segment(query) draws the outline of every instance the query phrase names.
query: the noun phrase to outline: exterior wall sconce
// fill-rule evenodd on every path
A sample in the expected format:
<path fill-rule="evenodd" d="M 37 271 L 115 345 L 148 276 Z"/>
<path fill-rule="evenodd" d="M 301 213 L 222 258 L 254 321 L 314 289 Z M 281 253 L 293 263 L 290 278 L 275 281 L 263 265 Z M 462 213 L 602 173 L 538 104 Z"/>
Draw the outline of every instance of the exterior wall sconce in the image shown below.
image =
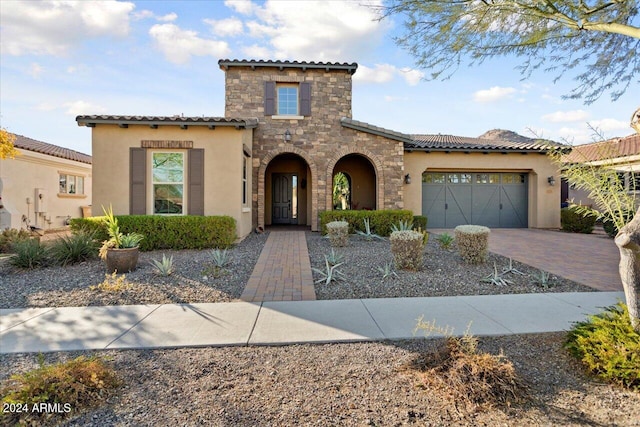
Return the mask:
<path fill-rule="evenodd" d="M 289 129 L 287 129 L 284 134 L 284 141 L 286 142 L 290 142 L 292 137 L 292 135 Z"/>
<path fill-rule="evenodd" d="M 411 179 L 410 174 L 406 174 L 404 177 L 404 180 L 405 184 L 411 184 Z"/>
<path fill-rule="evenodd" d="M 556 181 L 555 182 L 555 178 L 553 176 L 549 176 L 547 179 L 548 182 L 550 186 L 554 186 Z"/>

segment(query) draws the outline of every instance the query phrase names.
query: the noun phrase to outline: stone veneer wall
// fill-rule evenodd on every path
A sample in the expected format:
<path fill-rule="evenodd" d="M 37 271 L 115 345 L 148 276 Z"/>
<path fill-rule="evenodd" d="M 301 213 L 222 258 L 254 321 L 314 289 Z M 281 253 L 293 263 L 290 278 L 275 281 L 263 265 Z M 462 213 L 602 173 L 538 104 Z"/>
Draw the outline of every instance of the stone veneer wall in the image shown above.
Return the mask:
<path fill-rule="evenodd" d="M 352 77 L 346 70 L 302 69 L 285 69 L 281 71 L 276 67 L 248 67 L 232 66 L 226 72 L 225 117 L 257 117 L 260 125 L 254 130 L 253 153 L 253 206 L 254 224 L 264 226 L 265 199 L 264 194 L 265 172 L 269 162 L 279 154 L 292 153 L 300 155 L 310 167 L 312 207 L 311 225 L 313 230 L 317 230 L 318 213 L 331 208 L 331 187 L 333 168 L 339 159 L 348 154 L 361 154 L 370 160 L 376 171 L 377 183 L 377 209 L 399 209 L 403 207 L 403 143 L 342 127 L 339 120 L 343 117 L 351 118 Z M 311 116 L 300 119 L 280 119 L 264 115 L 264 81 L 287 82 L 311 82 Z M 288 128 L 292 135 L 291 142 L 285 142 L 283 136 Z"/>

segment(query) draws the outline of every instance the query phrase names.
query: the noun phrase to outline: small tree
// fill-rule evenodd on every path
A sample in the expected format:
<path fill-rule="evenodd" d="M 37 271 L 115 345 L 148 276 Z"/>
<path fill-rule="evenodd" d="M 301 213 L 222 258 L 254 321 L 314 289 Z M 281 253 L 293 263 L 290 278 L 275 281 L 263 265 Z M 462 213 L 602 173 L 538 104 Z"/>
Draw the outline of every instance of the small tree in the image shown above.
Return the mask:
<path fill-rule="evenodd" d="M 640 292 L 640 209 L 636 210 L 637 199 L 634 192 L 628 192 L 623 179 L 615 167 L 614 158 L 616 154 L 603 143 L 597 164 L 581 155 L 578 150 L 574 151 L 571 162 L 565 162 L 566 147 L 554 147 L 549 151 L 549 155 L 562 170 L 562 175 L 572 185 L 576 188 L 587 192 L 589 197 L 596 205 L 597 209 L 581 206 L 577 208 L 585 214 L 591 214 L 593 210 L 605 217 L 607 221 L 612 221 L 619 231 L 614 240 L 620 252 L 619 272 L 623 286 L 626 301 L 632 326 L 636 331 L 640 332 L 640 303 L 638 299 Z M 636 212 L 634 217 L 628 224 L 626 215 L 628 211 Z"/>
<path fill-rule="evenodd" d="M 0 159 L 13 158 L 21 153 L 14 147 L 15 135 L 9 133 L 6 129 L 2 128 L 0 131 Z"/>

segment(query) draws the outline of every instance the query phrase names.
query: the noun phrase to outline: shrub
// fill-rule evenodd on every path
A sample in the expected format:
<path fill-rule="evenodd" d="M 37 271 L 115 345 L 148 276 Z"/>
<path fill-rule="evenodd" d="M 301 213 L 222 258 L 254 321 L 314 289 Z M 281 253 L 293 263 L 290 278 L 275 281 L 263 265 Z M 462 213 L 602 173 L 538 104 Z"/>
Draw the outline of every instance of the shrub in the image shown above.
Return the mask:
<path fill-rule="evenodd" d="M 120 381 L 112 368 L 108 366 L 103 358 L 81 356 L 72 360 L 49 365 L 45 365 L 41 358 L 39 368 L 20 374 L 14 374 L 4 383 L 0 391 L 3 405 L 18 405 L 22 408 L 28 408 L 28 412 L 4 412 L 0 415 L 1 425 L 39 425 L 52 424 L 52 418 L 62 418 L 83 408 L 93 406 L 107 397 L 109 393 L 120 385 Z M 53 415 L 46 411 L 33 411 L 34 405 L 58 404 L 61 411 Z"/>
<path fill-rule="evenodd" d="M 469 335 L 461 337 L 448 337 L 437 351 L 427 355 L 423 355 L 412 363 L 411 368 L 420 372 L 421 385 L 426 389 L 439 391 L 458 408 L 465 409 L 470 412 L 475 412 L 479 409 L 489 408 L 494 406 L 507 407 L 524 400 L 526 389 L 523 382 L 517 374 L 513 365 L 502 353 L 497 355 L 479 351 L 477 347 L 478 341 L 476 337 Z"/>
<path fill-rule="evenodd" d="M 563 230 L 569 232 L 589 234 L 593 232 L 596 220 L 596 216 L 594 214 L 586 212 L 582 212 L 575 206 L 564 208 L 561 209 L 561 226 Z"/>
<path fill-rule="evenodd" d="M 15 242 L 12 247 L 15 254 L 10 260 L 11 264 L 17 267 L 25 269 L 31 269 L 48 265 L 49 261 L 47 249 L 44 245 L 40 243 L 39 239 L 29 239 L 25 240 L 20 240 Z"/>
<path fill-rule="evenodd" d="M 602 223 L 604 231 L 606 232 L 609 237 L 615 238 L 618 232 L 618 229 L 614 221 L 611 220 L 608 215 L 604 215 L 601 219 L 602 219 Z M 635 215 L 635 211 L 628 211 L 624 214 L 625 222 L 627 223 L 631 221 Z"/>
<path fill-rule="evenodd" d="M 93 258 L 97 255 L 98 247 L 97 243 L 91 234 L 82 231 L 66 236 L 60 237 L 53 241 L 49 248 L 49 254 L 52 260 L 55 264 L 64 266 L 70 264 L 84 261 Z"/>
<path fill-rule="evenodd" d="M 120 230 L 123 234 L 138 233 L 146 236 L 140 244 L 140 251 L 146 251 L 168 249 L 179 250 L 184 249 L 229 248 L 236 240 L 236 227 L 235 220 L 228 216 L 173 216 L 151 215 L 125 215 L 117 217 Z M 71 230 L 83 230 L 94 231 L 96 240 L 102 241 L 109 239 L 104 222 L 104 217 L 92 217 L 71 219 Z"/>
<path fill-rule="evenodd" d="M 93 291 L 100 291 L 110 293 L 116 293 L 128 290 L 132 288 L 132 284 L 126 280 L 126 275 L 117 276 L 117 272 L 115 271 L 111 274 L 105 274 L 105 279 L 99 284 L 90 286 L 89 289 Z"/>
<path fill-rule="evenodd" d="M 445 232 L 445 233 L 442 234 L 437 236 L 436 239 L 438 242 L 441 248 L 445 250 L 449 250 L 454 241 L 454 237 L 449 234 Z"/>
<path fill-rule="evenodd" d="M 337 211 L 324 211 L 319 214 L 322 235 L 327 233 L 326 226 L 329 222 L 336 221 L 346 221 L 349 225 L 349 234 L 355 234 L 356 230 L 365 231 L 363 228 L 365 218 L 369 218 L 371 230 L 381 236 L 389 236 L 391 232 L 391 225 L 404 221 L 411 223 L 413 220 L 413 213 L 409 210 L 378 210 L 374 211 L 362 210 L 341 210 Z"/>
<path fill-rule="evenodd" d="M 327 224 L 326 227 L 331 245 L 335 247 L 342 247 L 346 246 L 348 242 L 349 228 L 349 224 L 345 221 L 334 221 Z"/>
<path fill-rule="evenodd" d="M 421 229 L 426 230 L 427 226 L 427 216 L 417 215 L 413 217 L 413 228 L 416 229 L 420 228 Z"/>
<path fill-rule="evenodd" d="M 583 363 L 589 371 L 606 380 L 636 391 L 640 391 L 640 334 L 634 331 L 631 325 L 627 306 L 621 302 L 599 314 L 590 316 L 587 321 L 579 322 L 569 331 L 565 345 L 569 352 Z"/>
<path fill-rule="evenodd" d="M 30 234 L 27 230 L 23 229 L 18 230 L 16 229 L 6 229 L 0 232 L 0 253 L 7 253 L 12 251 L 12 247 L 15 242 L 26 240 L 30 238 Z"/>
<path fill-rule="evenodd" d="M 490 230 L 489 228 L 483 226 L 471 225 L 461 225 L 454 228 L 455 239 L 457 243 L 458 252 L 465 262 L 472 264 L 477 264 L 485 262 L 486 260 L 488 249 L 488 241 Z"/>
<path fill-rule="evenodd" d="M 392 232 L 390 237 L 391 251 L 393 255 L 396 268 L 412 270 L 419 270 L 422 268 L 423 248 L 423 234 L 412 230 L 406 230 L 404 231 L 396 231 Z"/>

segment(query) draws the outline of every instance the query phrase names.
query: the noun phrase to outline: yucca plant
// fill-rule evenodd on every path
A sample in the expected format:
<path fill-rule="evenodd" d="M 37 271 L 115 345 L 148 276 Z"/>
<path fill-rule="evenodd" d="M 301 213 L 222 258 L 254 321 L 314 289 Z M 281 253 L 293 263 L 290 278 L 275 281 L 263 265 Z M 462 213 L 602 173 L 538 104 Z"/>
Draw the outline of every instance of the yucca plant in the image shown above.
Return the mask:
<path fill-rule="evenodd" d="M 224 268 L 230 261 L 227 249 L 221 250 L 216 248 L 211 251 L 211 255 L 214 267 L 219 268 Z"/>
<path fill-rule="evenodd" d="M 17 267 L 25 269 L 31 269 L 46 266 L 49 262 L 47 248 L 43 245 L 42 245 L 38 239 L 29 239 L 17 241 L 13 244 L 13 250 L 15 254 L 10 260 L 11 264 Z"/>
<path fill-rule="evenodd" d="M 372 233 L 370 225 L 370 219 L 368 218 L 364 218 L 363 221 L 365 230 L 364 231 L 360 230 L 356 230 L 357 234 L 362 236 L 368 241 L 370 241 L 374 239 L 374 238 L 378 239 L 382 239 L 384 238 L 378 235 L 379 234 Z"/>
<path fill-rule="evenodd" d="M 167 257 L 164 253 L 161 260 L 151 259 L 151 264 L 155 267 L 156 273 L 162 276 L 168 276 L 172 274 L 174 270 L 173 269 L 173 256 Z"/>
<path fill-rule="evenodd" d="M 62 236 L 52 242 L 49 248 L 49 253 L 51 258 L 55 264 L 63 266 L 88 260 L 97 256 L 98 250 L 97 244 L 92 233 L 83 231 L 66 236 Z"/>

